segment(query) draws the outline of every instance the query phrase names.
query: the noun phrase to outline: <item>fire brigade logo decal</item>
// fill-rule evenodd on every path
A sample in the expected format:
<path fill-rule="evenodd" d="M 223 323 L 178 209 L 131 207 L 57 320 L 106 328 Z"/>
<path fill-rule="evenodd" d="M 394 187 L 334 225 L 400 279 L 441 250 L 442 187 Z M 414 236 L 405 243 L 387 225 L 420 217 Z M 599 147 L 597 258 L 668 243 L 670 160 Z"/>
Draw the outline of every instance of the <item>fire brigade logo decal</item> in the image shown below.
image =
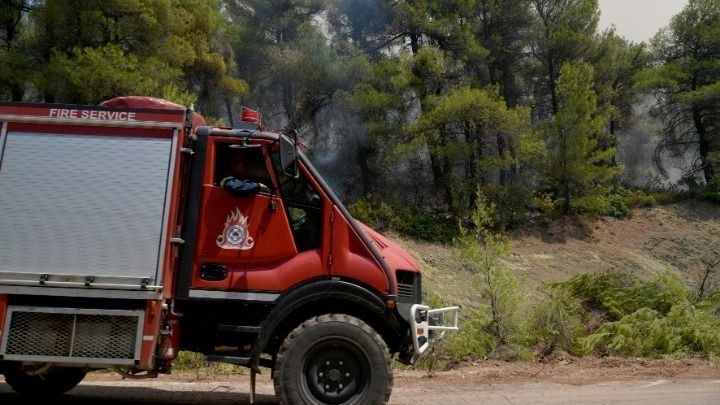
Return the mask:
<path fill-rule="evenodd" d="M 217 244 L 221 249 L 242 250 L 247 250 L 253 248 L 254 244 L 253 238 L 249 236 L 248 227 L 248 218 L 244 216 L 238 208 L 237 208 L 229 214 L 222 234 L 217 237 Z"/>

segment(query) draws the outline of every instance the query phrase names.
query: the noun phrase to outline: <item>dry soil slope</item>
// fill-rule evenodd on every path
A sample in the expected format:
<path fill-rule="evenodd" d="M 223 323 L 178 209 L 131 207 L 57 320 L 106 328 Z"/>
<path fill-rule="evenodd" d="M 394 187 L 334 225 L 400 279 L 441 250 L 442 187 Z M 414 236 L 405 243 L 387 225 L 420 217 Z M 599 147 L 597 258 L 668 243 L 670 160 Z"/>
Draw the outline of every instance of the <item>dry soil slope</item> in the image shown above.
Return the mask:
<path fill-rule="evenodd" d="M 561 281 L 579 273 L 612 270 L 627 270 L 644 277 L 655 273 L 669 270 L 677 272 L 690 283 L 696 278 L 705 261 L 720 257 L 720 206 L 704 202 L 688 201 L 675 204 L 634 210 L 631 218 L 621 220 L 610 218 L 602 218 L 594 221 L 569 219 L 557 221 L 547 226 L 514 231 L 509 234 L 512 250 L 511 255 L 507 259 L 507 264 L 531 289 L 543 283 Z M 473 291 L 471 274 L 463 268 L 454 250 L 448 246 L 399 238 L 394 235 L 423 265 L 423 283 L 426 290 L 440 292 L 445 296 L 461 304 L 470 305 L 477 299 L 477 294 Z"/>

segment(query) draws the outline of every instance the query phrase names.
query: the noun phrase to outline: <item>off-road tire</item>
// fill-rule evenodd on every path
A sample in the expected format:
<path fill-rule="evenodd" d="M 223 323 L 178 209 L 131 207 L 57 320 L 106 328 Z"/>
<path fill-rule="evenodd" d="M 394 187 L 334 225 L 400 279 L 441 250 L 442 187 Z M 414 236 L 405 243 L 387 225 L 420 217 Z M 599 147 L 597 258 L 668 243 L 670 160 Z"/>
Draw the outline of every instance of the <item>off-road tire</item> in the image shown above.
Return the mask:
<path fill-rule="evenodd" d="M 308 319 L 290 333 L 285 339 L 277 354 L 273 377 L 275 392 L 281 405 L 314 405 L 319 404 L 372 405 L 387 404 L 392 391 L 393 377 L 390 354 L 384 340 L 374 329 L 358 318 L 343 314 L 327 314 Z M 317 392 L 322 387 L 326 388 L 324 393 Z M 326 376 L 319 377 L 324 369 Z M 328 395 L 338 395 L 334 398 L 328 398 Z M 329 385 L 333 392 L 327 393 Z M 345 365 L 341 359 L 346 359 Z"/>
<path fill-rule="evenodd" d="M 74 388 L 82 381 L 86 374 L 85 370 L 78 368 L 52 368 L 43 374 L 33 375 L 29 374 L 19 367 L 5 370 L 5 379 L 7 384 L 16 392 L 22 395 L 32 396 L 36 397 L 41 396 L 55 396 L 60 395 Z"/>

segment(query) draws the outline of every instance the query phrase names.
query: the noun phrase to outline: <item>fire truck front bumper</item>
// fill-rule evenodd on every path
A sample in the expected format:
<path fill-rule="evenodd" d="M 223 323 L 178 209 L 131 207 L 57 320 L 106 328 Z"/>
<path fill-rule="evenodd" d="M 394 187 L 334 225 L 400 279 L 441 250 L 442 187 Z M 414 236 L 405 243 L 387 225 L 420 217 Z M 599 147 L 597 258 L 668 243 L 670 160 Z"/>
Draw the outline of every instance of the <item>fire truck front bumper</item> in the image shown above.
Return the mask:
<path fill-rule="evenodd" d="M 434 344 L 440 341 L 447 331 L 458 331 L 459 306 L 455 306 L 436 309 L 432 309 L 424 305 L 416 304 L 411 307 L 410 313 L 411 334 L 414 352 L 412 363 L 424 354 Z"/>

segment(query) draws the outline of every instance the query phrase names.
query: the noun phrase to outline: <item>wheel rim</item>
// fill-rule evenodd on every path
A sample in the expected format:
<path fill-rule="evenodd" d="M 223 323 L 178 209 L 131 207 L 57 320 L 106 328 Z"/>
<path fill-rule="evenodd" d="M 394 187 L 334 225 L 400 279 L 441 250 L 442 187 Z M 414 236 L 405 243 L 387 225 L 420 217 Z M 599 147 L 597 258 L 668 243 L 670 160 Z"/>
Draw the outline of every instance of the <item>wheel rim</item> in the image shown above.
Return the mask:
<path fill-rule="evenodd" d="M 354 342 L 345 338 L 333 337 L 324 340 L 316 344 L 312 349 L 308 351 L 303 361 L 303 385 L 311 396 L 323 403 L 334 404 L 344 403 L 363 392 L 369 380 L 371 370 L 364 350 Z"/>

